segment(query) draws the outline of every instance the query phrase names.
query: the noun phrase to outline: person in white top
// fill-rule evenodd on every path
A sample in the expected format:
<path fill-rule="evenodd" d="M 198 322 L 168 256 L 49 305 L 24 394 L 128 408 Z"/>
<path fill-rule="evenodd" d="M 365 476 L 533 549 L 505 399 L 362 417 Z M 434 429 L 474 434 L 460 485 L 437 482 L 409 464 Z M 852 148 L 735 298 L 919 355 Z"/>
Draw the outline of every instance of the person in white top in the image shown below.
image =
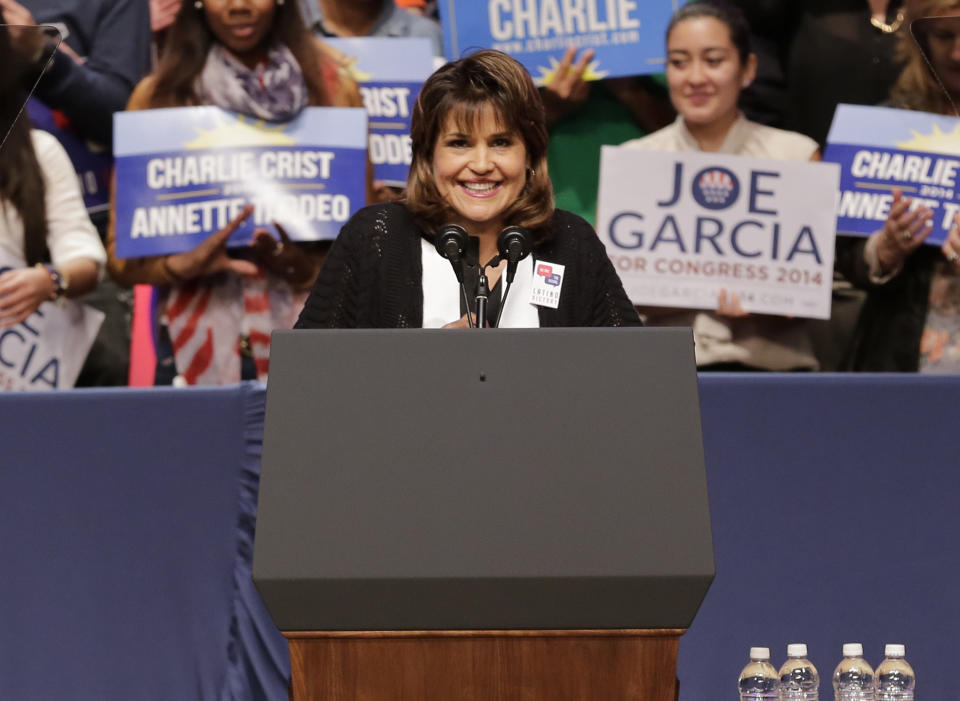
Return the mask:
<path fill-rule="evenodd" d="M 42 302 L 63 296 L 73 298 L 84 294 L 95 288 L 106 261 L 106 252 L 84 206 L 76 175 L 68 156 L 55 137 L 45 132 L 30 129 L 26 116 L 16 117 L 19 102 L 15 99 L 5 99 L 0 122 L 16 119 L 0 151 L 0 261 L 0 328 L 19 324 L 35 312 Z"/>
<path fill-rule="evenodd" d="M 757 68 L 757 56 L 751 52 L 749 27 L 740 9 L 725 3 L 695 0 L 678 9 L 667 28 L 667 82 L 671 100 L 679 115 L 672 124 L 648 136 L 624 143 L 627 148 L 673 151 L 701 151 L 790 160 L 819 160 L 818 144 L 806 136 L 747 121 L 737 106 L 740 92 L 754 80 Z M 694 329 L 697 364 L 703 369 L 814 370 L 818 365 L 804 320 L 744 313 L 736 292 L 720 292 L 717 310 L 694 311 L 659 308 L 642 308 L 649 325 L 671 326 L 688 325 Z"/>

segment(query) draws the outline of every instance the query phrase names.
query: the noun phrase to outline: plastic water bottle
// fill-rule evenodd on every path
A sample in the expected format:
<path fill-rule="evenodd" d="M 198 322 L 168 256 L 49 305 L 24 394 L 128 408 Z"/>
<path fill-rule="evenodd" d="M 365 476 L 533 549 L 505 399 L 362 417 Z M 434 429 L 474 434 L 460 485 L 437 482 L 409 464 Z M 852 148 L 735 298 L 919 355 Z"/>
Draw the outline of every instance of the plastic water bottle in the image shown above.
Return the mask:
<path fill-rule="evenodd" d="M 776 669 L 769 662 L 770 656 L 769 647 L 750 647 L 750 661 L 741 672 L 738 682 L 740 701 L 779 701 L 779 680 Z"/>
<path fill-rule="evenodd" d="M 876 701 L 914 701 L 915 675 L 913 670 L 904 658 L 905 649 L 903 644 L 886 644 L 885 649 L 885 658 L 877 668 L 875 676 Z"/>
<path fill-rule="evenodd" d="M 863 657 L 863 649 L 861 643 L 846 643 L 842 647 L 843 658 L 834 671 L 833 676 L 834 701 L 874 701 L 874 674 L 872 669 Z"/>
<path fill-rule="evenodd" d="M 819 695 L 819 677 L 816 667 L 806 658 L 807 652 L 807 645 L 802 643 L 788 644 L 787 650 L 788 658 L 781 667 L 779 671 L 781 699 L 785 701 L 818 701 Z"/>

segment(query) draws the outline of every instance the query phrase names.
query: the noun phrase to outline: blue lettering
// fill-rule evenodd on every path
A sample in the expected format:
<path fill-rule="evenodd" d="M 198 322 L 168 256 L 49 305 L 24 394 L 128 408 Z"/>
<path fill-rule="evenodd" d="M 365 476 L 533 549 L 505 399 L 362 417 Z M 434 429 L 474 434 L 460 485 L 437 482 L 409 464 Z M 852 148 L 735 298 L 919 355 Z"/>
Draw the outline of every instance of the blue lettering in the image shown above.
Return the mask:
<path fill-rule="evenodd" d="M 799 233 L 791 249 L 786 258 L 786 262 L 790 262 L 795 255 L 803 254 L 812 255 L 818 264 L 822 264 L 822 260 L 815 241 L 810 227 L 804 226 Z M 809 242 L 809 248 L 801 248 L 801 244 L 804 240 Z"/>
<path fill-rule="evenodd" d="M 743 227 L 752 226 L 762 230 L 762 223 L 758 221 L 750 220 L 739 222 L 732 230 L 730 240 L 732 248 L 739 256 L 750 258 L 761 256 L 761 251 L 746 251 L 741 248 L 738 242 L 738 235 Z"/>
<path fill-rule="evenodd" d="M 780 178 L 780 174 L 775 172 L 751 171 L 751 179 L 749 203 L 749 212 L 755 214 L 777 216 L 777 210 L 767 210 L 759 209 L 757 205 L 757 198 L 760 196 L 771 196 L 775 194 L 773 190 L 760 190 L 758 181 L 762 177 Z"/>
<path fill-rule="evenodd" d="M 9 329 L 0 334 L 0 364 L 8 368 L 13 368 L 15 364 L 4 358 L 3 351 L 5 342 L 9 337 L 14 337 L 20 340 L 21 344 L 25 343 L 26 340 L 22 334 L 15 329 Z"/>
<path fill-rule="evenodd" d="M 649 249 L 652 253 L 660 243 L 676 243 L 679 249 L 679 252 L 686 253 L 686 250 L 678 229 L 675 219 L 672 215 L 667 215 L 661 225 Z M 673 237 L 668 237 L 665 235 L 669 227 L 673 229 Z"/>
<path fill-rule="evenodd" d="M 708 217 L 697 217 L 695 252 L 701 254 L 701 245 L 702 241 L 709 241 L 715 251 L 719 255 L 723 255 L 723 252 L 717 243 L 715 239 L 723 233 L 723 224 L 720 220 Z M 713 225 L 713 232 L 709 234 L 704 231 L 704 224 L 707 223 Z"/>
<path fill-rule="evenodd" d="M 620 248 L 631 249 L 641 248 L 643 244 L 643 235 L 642 231 L 636 230 L 630 230 L 627 235 L 634 237 L 634 242 L 628 243 L 624 243 L 617 234 L 618 229 L 617 225 L 623 219 L 635 219 L 639 222 L 643 222 L 643 216 L 634 212 L 623 212 L 618 214 L 611 220 L 608 231 L 611 241 Z"/>
<path fill-rule="evenodd" d="M 51 389 L 57 389 L 59 381 L 59 362 L 55 357 L 50 359 L 38 373 L 29 381 L 34 384 L 40 381 L 48 384 Z M 47 375 L 48 371 L 52 372 L 52 377 L 48 378 Z"/>

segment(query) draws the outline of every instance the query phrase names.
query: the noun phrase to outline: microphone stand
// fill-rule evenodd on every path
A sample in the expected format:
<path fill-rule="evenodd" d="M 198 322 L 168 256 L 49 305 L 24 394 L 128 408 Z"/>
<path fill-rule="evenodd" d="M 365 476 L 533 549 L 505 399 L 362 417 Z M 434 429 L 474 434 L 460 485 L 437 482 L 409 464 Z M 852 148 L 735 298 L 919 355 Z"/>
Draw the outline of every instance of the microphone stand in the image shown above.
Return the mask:
<path fill-rule="evenodd" d="M 508 279 L 505 287 L 503 296 L 501 300 L 494 328 L 499 328 L 499 324 L 505 307 L 508 295 L 512 285 L 512 279 Z"/>
<path fill-rule="evenodd" d="M 476 299 L 477 317 L 477 328 L 484 328 L 486 325 L 487 304 L 490 291 L 485 271 L 487 266 L 481 265 L 479 271 Z"/>

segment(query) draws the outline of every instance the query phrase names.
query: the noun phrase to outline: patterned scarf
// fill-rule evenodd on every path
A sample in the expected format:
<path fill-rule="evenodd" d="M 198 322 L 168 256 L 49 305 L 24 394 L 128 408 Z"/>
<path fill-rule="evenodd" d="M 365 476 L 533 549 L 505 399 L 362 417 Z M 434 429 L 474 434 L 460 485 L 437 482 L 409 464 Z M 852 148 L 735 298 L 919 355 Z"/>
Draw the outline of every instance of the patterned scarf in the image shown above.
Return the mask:
<path fill-rule="evenodd" d="M 295 292 L 285 280 L 262 269 L 258 276 L 248 277 L 225 273 L 169 288 L 165 302 L 164 314 L 173 346 L 177 372 L 191 385 L 230 384 L 241 379 L 241 354 L 253 356 L 259 381 L 267 381 L 270 334 L 274 328 L 292 328 L 306 297 L 306 292 Z M 210 51 L 196 87 L 202 102 L 265 120 L 282 121 L 294 119 L 307 104 L 308 96 L 300 67 L 288 47 L 280 45 L 270 48 L 266 62 L 251 70 L 218 43 Z"/>
<path fill-rule="evenodd" d="M 203 69 L 198 79 L 196 91 L 204 104 L 209 104 L 262 119 L 274 121 L 288 121 L 297 116 L 308 103 L 308 95 L 301 68 L 289 48 L 284 45 L 275 45 L 268 50 L 266 62 L 251 70 L 219 43 L 214 45 L 209 52 Z"/>

